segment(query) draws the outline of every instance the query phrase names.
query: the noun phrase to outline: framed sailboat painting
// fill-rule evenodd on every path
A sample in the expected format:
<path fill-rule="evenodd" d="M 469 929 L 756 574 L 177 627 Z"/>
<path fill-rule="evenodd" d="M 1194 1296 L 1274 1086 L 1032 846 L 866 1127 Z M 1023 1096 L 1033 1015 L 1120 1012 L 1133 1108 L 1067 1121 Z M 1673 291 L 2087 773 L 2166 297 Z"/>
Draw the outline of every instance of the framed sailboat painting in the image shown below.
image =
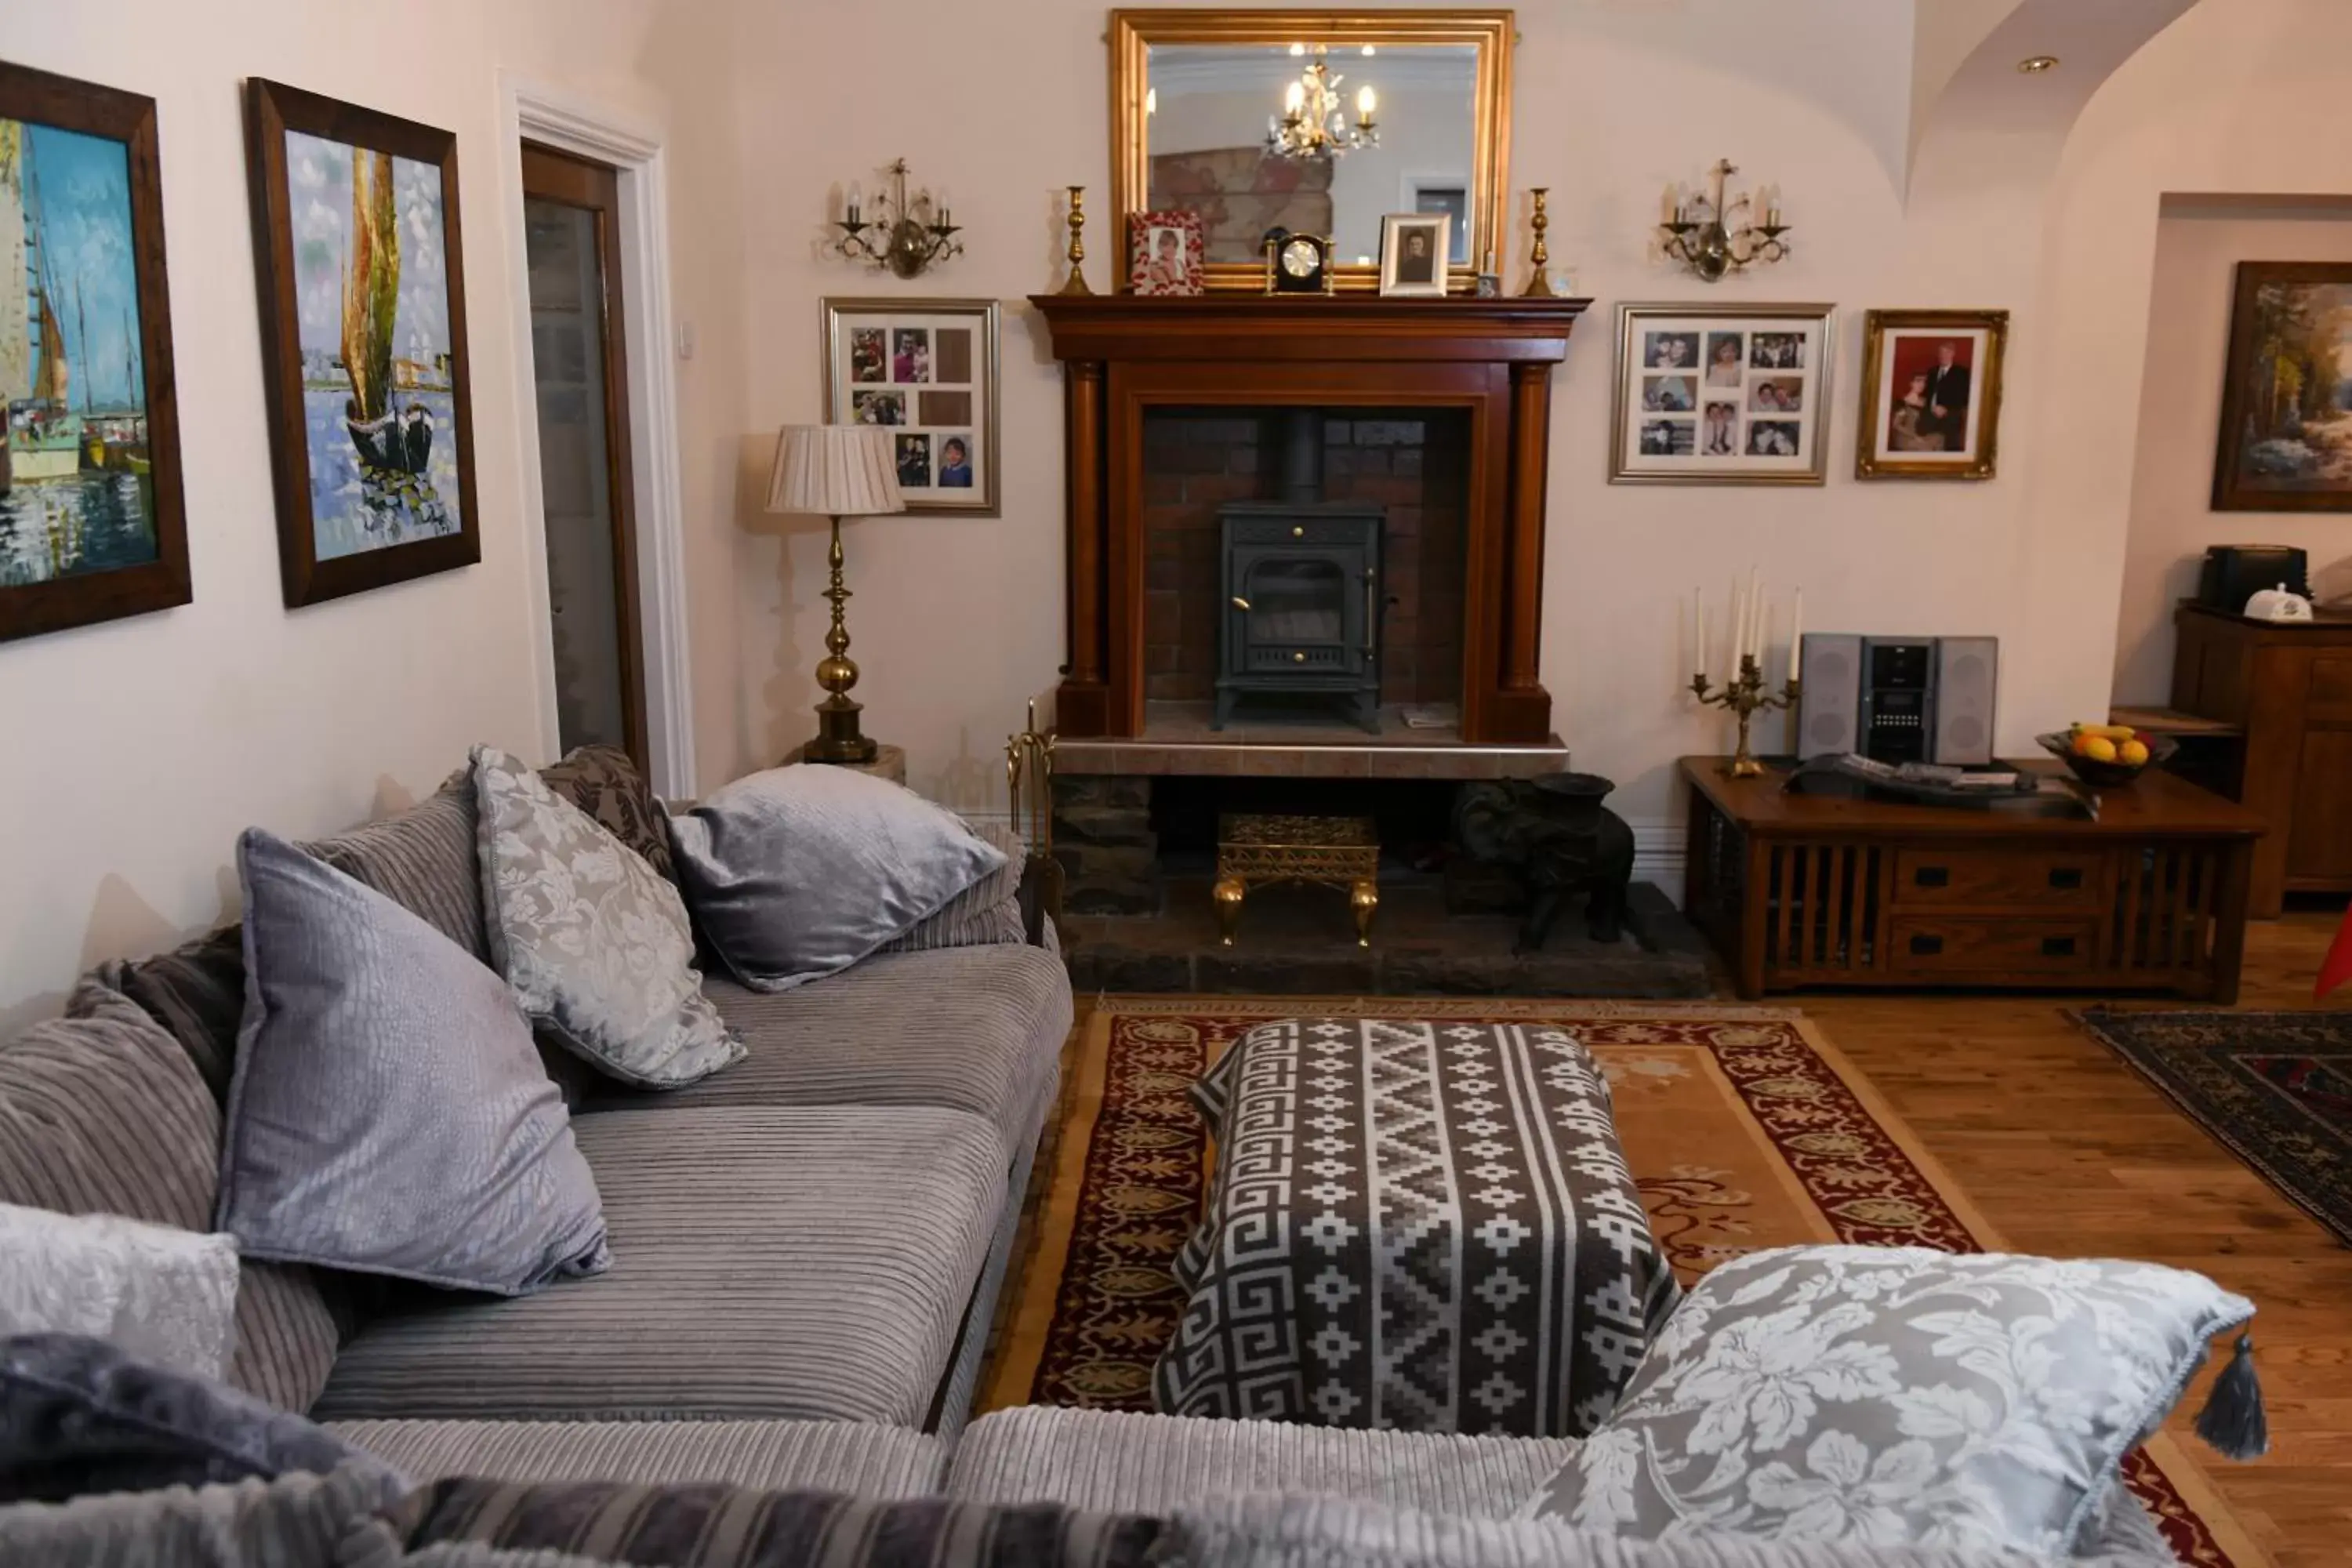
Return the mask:
<path fill-rule="evenodd" d="M 289 606 L 307 605 L 477 563 L 480 540 L 471 437 L 455 135 L 270 81 L 247 82 L 248 149 L 284 597 Z"/>
<path fill-rule="evenodd" d="M 0 642 L 187 604 L 191 594 L 173 376 L 155 112 L 150 98 L 0 62 Z"/>

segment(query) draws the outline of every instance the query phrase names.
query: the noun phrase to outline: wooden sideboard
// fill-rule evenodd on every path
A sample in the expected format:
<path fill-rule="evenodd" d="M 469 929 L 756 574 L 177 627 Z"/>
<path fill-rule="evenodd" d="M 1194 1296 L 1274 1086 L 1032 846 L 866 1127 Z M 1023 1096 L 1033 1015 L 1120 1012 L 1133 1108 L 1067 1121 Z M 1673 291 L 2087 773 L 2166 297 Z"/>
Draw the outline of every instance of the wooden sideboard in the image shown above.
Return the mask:
<path fill-rule="evenodd" d="M 2177 642 L 2170 706 L 2181 712 L 2234 726 L 2243 731 L 2234 796 L 2263 817 L 2271 829 L 2255 849 L 2249 910 L 2256 919 L 2275 917 L 2288 891 L 2334 892 L 2352 889 L 2352 615 L 2323 611 L 2312 624 L 2257 622 L 2184 602 L 2176 610 Z"/>
<path fill-rule="evenodd" d="M 1726 777 L 1721 757 L 1685 757 L 1679 770 L 1689 796 L 1685 910 L 1724 955 L 1742 997 L 1808 987 L 2025 987 L 2076 991 L 2159 990 L 2227 1005 L 2238 995 L 2250 862 L 2263 823 L 2253 812 L 2157 769 L 2122 788 L 2100 791 L 2096 818 L 2039 816 L 1785 793 L 1782 768 L 1749 779 Z M 2057 773 L 2054 763 L 2010 765 Z"/>

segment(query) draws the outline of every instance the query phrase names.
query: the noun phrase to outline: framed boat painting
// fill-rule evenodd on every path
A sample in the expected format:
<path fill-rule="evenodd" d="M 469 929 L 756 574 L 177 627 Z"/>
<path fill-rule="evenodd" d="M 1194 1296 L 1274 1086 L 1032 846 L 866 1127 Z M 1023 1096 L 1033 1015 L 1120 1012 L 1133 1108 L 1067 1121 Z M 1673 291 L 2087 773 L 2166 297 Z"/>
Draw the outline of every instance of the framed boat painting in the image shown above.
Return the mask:
<path fill-rule="evenodd" d="M 1824 482 L 1827 417 L 1832 355 L 1832 307 L 1823 304 L 1626 304 L 1618 307 L 1618 357 L 1609 478 L 1612 483 L 1821 485 Z"/>
<path fill-rule="evenodd" d="M 284 600 L 295 607 L 470 564 L 480 559 L 454 134 L 263 79 L 247 82 L 248 154 Z"/>
<path fill-rule="evenodd" d="M 2352 511 L 2352 262 L 2244 262 L 2238 263 L 2211 503 L 2214 510 Z"/>
<path fill-rule="evenodd" d="M 154 101 L 145 97 L 0 62 L 0 642 L 184 605 L 192 594 L 173 386 Z"/>

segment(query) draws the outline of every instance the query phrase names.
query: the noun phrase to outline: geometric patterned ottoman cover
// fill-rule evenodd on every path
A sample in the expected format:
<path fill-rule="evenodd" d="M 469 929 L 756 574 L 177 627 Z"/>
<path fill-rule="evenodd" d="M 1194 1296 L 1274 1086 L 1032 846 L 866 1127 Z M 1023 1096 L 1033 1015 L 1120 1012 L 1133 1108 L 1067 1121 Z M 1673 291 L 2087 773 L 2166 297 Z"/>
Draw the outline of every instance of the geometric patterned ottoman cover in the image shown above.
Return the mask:
<path fill-rule="evenodd" d="M 1174 1265 L 1190 1306 L 1153 1373 L 1160 1413 L 1430 1432 L 1581 1437 L 1606 1416 L 1680 1294 L 1621 1152 L 1603 1074 L 1569 1030 L 1533 1025 L 1295 1017 L 1253 1028 L 1192 1090 L 1217 1141 L 1217 1162 L 1205 1215 Z"/>

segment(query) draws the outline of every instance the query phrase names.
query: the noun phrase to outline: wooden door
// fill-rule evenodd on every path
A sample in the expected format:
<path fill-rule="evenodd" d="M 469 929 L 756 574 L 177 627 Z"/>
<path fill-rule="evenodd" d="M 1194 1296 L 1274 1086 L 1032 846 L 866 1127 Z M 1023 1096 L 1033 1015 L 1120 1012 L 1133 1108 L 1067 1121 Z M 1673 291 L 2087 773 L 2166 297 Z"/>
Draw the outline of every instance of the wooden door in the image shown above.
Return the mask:
<path fill-rule="evenodd" d="M 587 742 L 618 745 L 646 768 L 643 648 L 640 641 L 623 284 L 617 245 L 618 181 L 614 169 L 525 141 L 521 149 L 543 518 L 560 738 L 564 751 Z"/>

